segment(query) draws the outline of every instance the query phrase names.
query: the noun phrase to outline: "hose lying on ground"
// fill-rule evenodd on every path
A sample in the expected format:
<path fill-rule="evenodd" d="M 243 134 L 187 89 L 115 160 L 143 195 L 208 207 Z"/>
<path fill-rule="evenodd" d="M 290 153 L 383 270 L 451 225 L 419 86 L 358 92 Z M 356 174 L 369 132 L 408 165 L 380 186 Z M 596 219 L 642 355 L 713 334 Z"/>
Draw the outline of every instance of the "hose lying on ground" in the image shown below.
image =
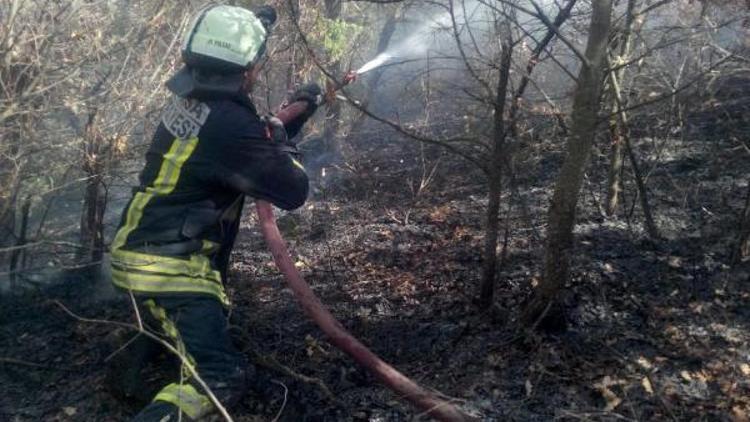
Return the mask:
<path fill-rule="evenodd" d="M 291 289 L 307 315 L 312 318 L 333 345 L 350 355 L 357 362 L 372 372 L 387 386 L 414 404 L 426 414 L 440 421 L 453 422 L 462 422 L 474 420 L 455 406 L 423 388 L 381 359 L 347 331 L 333 316 L 317 297 L 298 271 L 288 253 L 286 245 L 277 227 L 271 206 L 267 201 L 257 200 L 256 204 L 261 230 L 278 268 L 284 275 Z"/>

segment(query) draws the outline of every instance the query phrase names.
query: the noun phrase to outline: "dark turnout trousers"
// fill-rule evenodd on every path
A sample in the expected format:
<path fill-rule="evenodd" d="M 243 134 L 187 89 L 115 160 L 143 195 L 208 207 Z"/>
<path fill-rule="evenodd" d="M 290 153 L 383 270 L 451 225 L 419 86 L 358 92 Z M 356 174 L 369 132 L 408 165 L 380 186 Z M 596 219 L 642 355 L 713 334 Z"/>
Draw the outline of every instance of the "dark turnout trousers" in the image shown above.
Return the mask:
<path fill-rule="evenodd" d="M 183 356 L 179 378 L 159 391 L 152 403 L 142 410 L 133 420 L 140 422 L 164 422 L 177 421 L 181 412 L 183 420 L 198 420 L 214 410 L 214 406 L 206 393 L 196 380 L 193 371 L 202 379 L 223 406 L 231 408 L 244 394 L 247 384 L 246 375 L 247 367 L 245 359 L 232 345 L 227 329 L 227 321 L 223 306 L 216 298 L 205 296 L 192 296 L 188 297 L 170 296 L 140 298 L 140 310 L 149 330 L 157 333 Z"/>

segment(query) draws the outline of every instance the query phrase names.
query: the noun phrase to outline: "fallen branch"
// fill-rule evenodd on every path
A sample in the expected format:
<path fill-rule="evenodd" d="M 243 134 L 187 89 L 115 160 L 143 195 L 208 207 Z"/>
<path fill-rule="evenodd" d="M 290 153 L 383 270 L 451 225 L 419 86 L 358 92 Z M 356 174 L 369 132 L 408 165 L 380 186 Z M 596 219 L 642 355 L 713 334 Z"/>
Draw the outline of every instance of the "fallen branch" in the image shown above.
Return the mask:
<path fill-rule="evenodd" d="M 276 416 L 272 421 L 273 422 L 277 422 L 280 418 L 286 406 L 288 398 L 288 391 L 289 391 L 287 386 L 280 382 L 275 380 L 272 380 L 272 382 L 284 388 L 284 396 L 282 404 Z"/>
<path fill-rule="evenodd" d="M 253 363 L 281 373 L 292 378 L 305 383 L 314 385 L 318 387 L 330 401 L 338 405 L 343 406 L 343 404 L 333 393 L 324 381 L 318 378 L 308 376 L 301 374 L 282 364 L 272 356 L 264 356 L 254 351 L 250 351 L 253 355 Z"/>
<path fill-rule="evenodd" d="M 64 368 L 57 366 L 53 366 L 36 363 L 25 361 L 18 359 L 12 358 L 0 357 L 0 364 L 10 364 L 29 367 L 44 369 L 54 370 L 73 371 L 73 369 L 68 368 Z"/>

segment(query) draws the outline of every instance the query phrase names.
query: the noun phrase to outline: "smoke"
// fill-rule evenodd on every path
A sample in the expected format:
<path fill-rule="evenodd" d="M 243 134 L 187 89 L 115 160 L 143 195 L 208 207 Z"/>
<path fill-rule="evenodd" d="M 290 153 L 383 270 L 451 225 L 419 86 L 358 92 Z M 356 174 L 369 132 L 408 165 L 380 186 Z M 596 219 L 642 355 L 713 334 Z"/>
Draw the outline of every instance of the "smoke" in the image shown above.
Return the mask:
<path fill-rule="evenodd" d="M 401 30 L 404 34 L 394 42 L 383 52 L 373 59 L 361 66 L 357 73 L 362 74 L 394 61 L 411 61 L 424 58 L 429 54 L 434 57 L 449 56 L 456 52 L 456 35 L 469 55 L 492 55 L 493 49 L 497 47 L 496 23 L 506 17 L 499 16 L 497 11 L 477 0 L 457 0 L 453 2 L 453 13 L 443 9 L 431 13 L 422 11 L 427 15 L 417 26 L 406 25 Z M 533 34 L 542 28 L 547 30 L 537 19 L 519 12 L 518 23 L 526 33 Z M 543 0 L 537 2 L 548 17 L 553 18 L 558 9 L 553 0 Z M 533 11 L 533 6 L 529 3 L 521 1 L 520 6 Z"/>
<path fill-rule="evenodd" d="M 105 254 L 101 262 L 85 266 L 68 269 L 62 269 L 53 267 L 23 270 L 20 274 L 14 289 L 10 289 L 10 282 L 7 276 L 0 277 L 0 296 L 7 295 L 19 295 L 29 292 L 37 292 L 49 297 L 56 298 L 77 303 L 90 303 L 109 302 L 115 300 L 120 300 L 125 296 L 115 288 L 111 281 L 110 260 L 109 254 Z"/>
<path fill-rule="evenodd" d="M 409 32 L 399 40 L 390 44 L 389 48 L 356 70 L 358 74 L 363 74 L 395 60 L 411 60 L 425 57 L 429 51 L 447 53 L 446 47 L 450 45 L 453 35 L 451 14 L 447 10 L 430 14 L 416 26 L 407 26 L 400 31 Z M 453 13 L 457 21 L 465 21 L 462 11 L 457 10 Z M 481 4 L 472 0 L 471 4 L 472 12 Z"/>

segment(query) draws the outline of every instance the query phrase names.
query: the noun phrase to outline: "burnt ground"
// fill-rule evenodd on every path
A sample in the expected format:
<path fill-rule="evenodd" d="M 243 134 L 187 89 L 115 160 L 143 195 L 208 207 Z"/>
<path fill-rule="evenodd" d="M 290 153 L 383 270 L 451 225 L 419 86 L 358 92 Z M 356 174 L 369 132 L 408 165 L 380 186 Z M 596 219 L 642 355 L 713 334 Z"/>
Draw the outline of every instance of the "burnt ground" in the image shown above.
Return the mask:
<path fill-rule="evenodd" d="M 527 155 L 545 159 L 522 162 L 518 193 L 505 195 L 503 215 L 508 223 L 508 240 L 493 311 L 481 314 L 472 303 L 480 273 L 484 191 L 481 174 L 447 155 L 398 142 L 361 144 L 346 166 L 332 174 L 301 211 L 280 217 L 280 224 L 306 278 L 342 323 L 385 359 L 426 386 L 434 388 L 486 421 L 599 420 L 746 420 L 750 411 L 750 297 L 749 262 L 730 270 L 728 252 L 737 230 L 737 217 L 746 191 L 748 159 L 725 144 L 671 140 L 667 148 L 645 139 L 637 145 L 647 170 L 658 224 L 665 239 L 654 245 L 644 237 L 638 205 L 631 208 L 633 187 L 629 185 L 625 208 L 616 220 L 603 217 L 597 210 L 604 183 L 606 157 L 596 153 L 581 200 L 573 276 L 564 296 L 568 330 L 560 333 L 534 334 L 520 327 L 516 316 L 540 274 L 544 212 L 560 156 L 561 145 L 535 144 Z M 288 421 L 399 421 L 424 419 L 326 342 L 318 329 L 303 316 L 275 269 L 250 216 L 243 224 L 230 282 L 234 308 L 231 317 L 236 341 L 254 362 L 267 389 L 265 397 L 249 394 L 234 413 L 237 421 L 271 420 L 278 415 Z M 101 293 L 103 281 L 71 277 L 55 287 L 2 300 L 0 315 L 0 421 L 121 421 L 138 411 L 138 402 L 115 399 L 105 384 L 105 368 L 118 330 L 111 325 L 74 320 L 53 301 L 58 300 L 80 315 L 101 320 L 132 321 L 127 302 Z M 436 176 L 420 191 L 420 180 L 437 164 Z M 144 396 L 158 385 L 158 370 L 143 389 Z"/>

